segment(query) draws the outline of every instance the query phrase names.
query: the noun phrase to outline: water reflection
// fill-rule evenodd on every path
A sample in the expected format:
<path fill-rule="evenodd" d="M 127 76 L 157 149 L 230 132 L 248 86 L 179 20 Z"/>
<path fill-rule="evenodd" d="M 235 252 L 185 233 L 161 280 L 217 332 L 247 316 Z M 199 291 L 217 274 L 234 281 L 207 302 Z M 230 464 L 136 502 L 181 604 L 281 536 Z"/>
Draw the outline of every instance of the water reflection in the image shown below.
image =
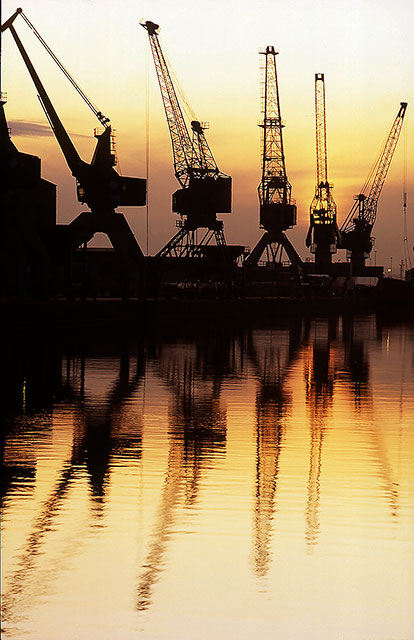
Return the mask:
<path fill-rule="evenodd" d="M 141 455 L 142 431 L 142 416 L 135 412 L 132 420 L 124 410 L 125 406 L 138 389 L 145 374 L 145 355 L 143 346 L 138 344 L 135 355 L 129 354 L 128 345 L 123 345 L 119 358 L 117 378 L 104 390 L 102 395 L 97 397 L 85 388 L 88 365 L 88 359 L 83 354 L 71 362 L 70 358 L 66 358 L 66 386 L 71 397 L 78 393 L 78 407 L 76 429 L 74 436 L 74 444 L 75 454 L 72 458 L 74 466 L 86 467 L 89 479 L 91 494 L 96 503 L 103 503 L 105 495 L 105 486 L 108 478 L 111 456 L 126 458 L 132 456 L 138 460 Z M 114 361 L 111 368 L 115 369 L 116 365 Z"/>
<path fill-rule="evenodd" d="M 391 515 L 397 518 L 399 508 L 398 485 L 393 479 L 392 468 L 388 459 L 387 448 L 383 440 L 380 422 L 375 414 L 374 402 L 370 385 L 370 368 L 366 345 L 368 336 L 361 332 L 353 317 L 344 319 L 344 329 L 346 362 L 353 388 L 355 419 L 359 421 L 367 437 L 367 441 L 372 458 L 378 470 L 382 485 L 384 498 L 388 503 Z M 377 345 L 381 345 L 383 339 L 381 326 L 377 325 L 374 339 Z"/>
<path fill-rule="evenodd" d="M 414 443 L 409 425 L 414 417 L 414 331 L 412 325 L 385 326 L 372 317 L 293 318 L 267 329 L 250 328 L 237 333 L 215 329 L 199 335 L 156 336 L 112 342 L 97 341 L 9 345 L 15 356 L 3 377 L 6 393 L 2 409 L 5 426 L 1 443 L 3 468 L 2 509 L 5 546 L 4 619 L 14 638 L 47 636 L 30 628 L 30 614 L 34 606 L 47 613 L 48 603 L 60 593 L 72 602 L 87 598 L 92 616 L 97 604 L 83 586 L 86 571 L 100 573 L 102 562 L 95 559 L 96 548 L 102 548 L 105 563 L 125 552 L 106 587 L 113 600 L 122 583 L 127 591 L 117 598 L 121 616 L 163 611 L 174 634 L 179 635 L 163 598 L 178 598 L 188 615 L 202 606 L 188 580 L 191 575 L 209 605 L 221 610 L 224 588 L 227 608 L 244 589 L 264 617 L 271 615 L 250 582 L 253 577 L 274 605 L 283 599 L 284 588 L 309 592 L 330 590 L 328 558 L 357 572 L 364 562 L 371 562 L 367 577 L 382 563 L 395 572 L 398 550 L 406 541 L 411 495 L 407 484 Z M 209 569 L 201 563 L 207 540 L 214 540 L 215 584 L 204 577 Z M 198 569 L 176 559 L 184 545 Z M 375 611 L 381 608 L 371 602 L 366 586 L 367 609 Z M 249 554 L 253 556 L 253 569 L 242 570 Z M 86 628 L 78 634 L 81 639 L 95 637 Z M 282 585 L 283 567 L 289 567 L 289 579 Z M 126 623 L 126 635 L 132 635 L 135 622 Z M 163 637 L 148 629 L 148 638 Z M 375 636 L 367 623 L 364 633 Z M 355 559 L 355 548 L 365 550 Z M 350 639 L 359 638 L 348 628 Z"/>
<path fill-rule="evenodd" d="M 278 479 L 279 459 L 284 435 L 283 418 L 289 413 L 291 404 L 291 394 L 286 388 L 285 383 L 301 344 L 302 324 L 300 320 L 296 320 L 287 328 L 272 331 L 270 336 L 256 332 L 248 337 L 248 353 L 255 370 L 258 386 L 256 398 L 256 483 L 254 529 L 254 561 L 256 573 L 260 577 L 265 576 L 269 568 L 272 527 L 276 508 L 276 498 Z"/>
<path fill-rule="evenodd" d="M 34 449 L 39 441 L 38 432 L 41 426 L 42 436 L 46 439 L 46 431 L 53 432 L 52 416 L 46 421 L 43 407 L 50 404 L 56 384 L 56 375 L 60 383 L 58 401 L 68 403 L 73 407 L 74 424 L 70 456 L 64 460 L 56 474 L 56 479 L 49 495 L 41 504 L 39 514 L 34 519 L 25 544 L 21 551 L 16 569 L 10 581 L 13 586 L 4 596 L 4 610 L 6 617 L 15 604 L 16 597 L 33 588 L 29 583 L 36 568 L 38 557 L 50 537 L 50 532 L 57 529 L 66 497 L 74 484 L 82 478 L 85 470 L 89 481 L 92 515 L 97 518 L 102 515 L 106 484 L 112 456 L 139 458 L 141 454 L 142 424 L 140 420 L 130 420 L 123 412 L 123 408 L 137 389 L 143 378 L 145 366 L 142 344 L 135 353 L 135 361 L 131 367 L 129 350 L 123 346 L 119 360 L 118 376 L 99 398 L 85 391 L 85 382 L 88 376 L 88 360 L 85 354 L 70 356 L 58 356 L 43 349 L 39 354 L 39 371 L 51 373 L 50 378 L 42 376 L 42 385 L 37 384 L 36 371 L 19 370 L 23 380 L 23 389 L 29 389 L 31 393 L 23 392 L 20 406 L 21 414 L 27 416 L 23 423 L 18 419 L 16 424 L 31 424 L 29 446 L 25 449 L 30 452 L 30 444 Z M 26 460 L 22 475 L 22 460 L 9 464 L 12 452 L 19 454 L 21 448 L 12 437 L 3 458 L 3 466 L 7 471 L 8 481 L 3 488 L 5 498 L 14 481 L 29 480 L 34 484 L 36 477 L 36 455 L 31 454 L 31 467 Z M 13 431 L 13 422 L 8 423 Z M 71 547 L 71 553 L 77 552 Z M 17 439 L 23 435 L 18 433 Z M 45 366 L 44 359 L 49 366 Z"/>
<path fill-rule="evenodd" d="M 307 486 L 306 521 L 305 536 L 309 551 L 317 542 L 320 529 L 319 513 L 321 476 L 322 468 L 322 451 L 326 427 L 332 406 L 335 380 L 337 372 L 337 362 L 335 356 L 335 352 L 331 353 L 331 345 L 337 336 L 337 318 L 329 318 L 325 320 L 317 320 L 312 327 L 312 338 L 311 348 L 307 349 L 304 365 L 306 403 L 309 419 L 310 439 L 309 462 L 309 472 Z M 310 340 L 311 329 L 308 325 L 308 340 Z"/>
<path fill-rule="evenodd" d="M 137 610 L 145 610 L 151 603 L 152 588 L 164 567 L 163 559 L 174 524 L 176 511 L 182 495 L 186 507 L 191 508 L 196 502 L 203 471 L 211 466 L 217 453 L 224 454 L 226 438 L 226 410 L 222 404 L 220 394 L 222 380 L 226 372 L 230 371 L 229 363 L 235 361 L 234 345 L 227 335 L 219 336 L 215 335 L 213 343 L 214 349 L 210 342 L 200 342 L 187 344 L 179 342 L 160 345 L 156 357 L 158 374 L 170 392 L 168 415 L 169 421 L 169 452 L 166 472 L 150 546 L 139 581 L 137 593 Z"/>

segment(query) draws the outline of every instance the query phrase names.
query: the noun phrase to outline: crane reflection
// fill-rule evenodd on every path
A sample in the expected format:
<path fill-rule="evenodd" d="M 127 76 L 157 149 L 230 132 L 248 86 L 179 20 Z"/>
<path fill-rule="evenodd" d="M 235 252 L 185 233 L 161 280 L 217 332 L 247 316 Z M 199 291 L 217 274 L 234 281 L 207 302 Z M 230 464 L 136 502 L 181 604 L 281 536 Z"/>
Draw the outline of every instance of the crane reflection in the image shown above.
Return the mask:
<path fill-rule="evenodd" d="M 69 402 L 75 417 L 70 455 L 62 463 L 48 497 L 42 502 L 39 514 L 34 519 L 19 558 L 16 570 L 10 581 L 11 588 L 4 593 L 3 603 L 5 616 L 13 606 L 18 595 L 30 588 L 32 575 L 35 571 L 40 554 L 63 511 L 64 502 L 75 479 L 86 472 L 89 480 L 92 515 L 101 516 L 105 497 L 105 485 L 109 470 L 111 457 L 133 455 L 139 459 L 141 455 L 141 440 L 142 422 L 136 413 L 125 421 L 123 414 L 126 403 L 137 390 L 145 372 L 144 354 L 140 345 L 137 350 L 134 365 L 130 367 L 130 354 L 126 345 L 119 358 L 117 375 L 108 388 L 88 384 L 90 369 L 88 360 L 84 353 L 80 355 L 69 355 L 64 359 L 58 356 L 59 370 L 65 373 L 60 376 L 59 400 Z M 100 357 L 97 361 L 101 363 L 107 359 L 112 375 L 117 359 Z M 31 413 L 30 397 L 27 393 L 25 412 Z M 36 393 L 35 407 L 42 406 L 41 394 Z M 46 384 L 44 402 L 49 403 L 50 390 Z M 77 543 L 74 539 L 70 549 L 70 554 L 76 554 Z M 32 380 L 27 376 L 27 388 L 31 390 Z M 47 425 L 50 432 L 53 427 L 51 419 Z M 33 420 L 37 424 L 38 414 L 34 413 Z M 56 381 L 51 379 L 51 384 L 55 385 Z"/>
<path fill-rule="evenodd" d="M 291 394 L 286 387 L 286 381 L 293 363 L 297 357 L 302 337 L 302 323 L 299 319 L 287 328 L 272 330 L 271 334 L 257 332 L 253 332 L 248 342 L 248 353 L 255 370 L 258 387 L 256 395 L 256 483 L 254 517 L 254 564 L 256 574 L 260 577 L 265 576 L 269 567 L 271 555 L 271 540 L 274 515 L 276 511 L 276 496 L 278 483 L 279 463 L 285 430 L 284 419 L 291 409 Z"/>
<path fill-rule="evenodd" d="M 169 415 L 169 450 L 166 472 L 149 547 L 138 582 L 137 593 L 137 610 L 146 610 L 152 602 L 152 591 L 164 568 L 164 556 L 173 531 L 179 505 L 190 508 L 196 503 L 202 476 L 210 469 L 215 458 L 225 453 L 226 439 L 226 410 L 221 401 L 221 386 L 223 377 L 232 370 L 234 375 L 234 362 L 240 362 L 240 357 L 236 356 L 236 344 L 228 334 L 219 339 L 199 340 L 195 343 L 174 342 L 160 345 L 156 358 L 160 378 L 170 391 Z"/>
<path fill-rule="evenodd" d="M 307 485 L 307 500 L 305 510 L 305 538 L 309 552 L 317 542 L 320 529 L 319 512 L 321 475 L 322 467 L 322 451 L 326 425 L 332 405 L 336 373 L 338 366 L 336 353 L 332 354 L 332 342 L 337 336 L 337 317 L 315 321 L 308 329 L 308 337 L 310 345 L 309 333 L 312 333 L 312 341 L 310 347 L 306 352 L 304 360 L 306 406 L 308 411 L 310 432 L 309 469 Z"/>

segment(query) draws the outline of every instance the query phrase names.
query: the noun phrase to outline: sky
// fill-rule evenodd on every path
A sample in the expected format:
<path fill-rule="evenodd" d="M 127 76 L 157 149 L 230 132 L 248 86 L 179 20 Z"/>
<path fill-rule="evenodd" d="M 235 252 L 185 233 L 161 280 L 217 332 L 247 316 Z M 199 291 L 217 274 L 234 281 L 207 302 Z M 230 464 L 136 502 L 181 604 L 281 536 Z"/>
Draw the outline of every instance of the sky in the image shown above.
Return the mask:
<path fill-rule="evenodd" d="M 391 267 L 398 276 L 400 260 L 404 258 L 403 177 L 406 166 L 408 199 L 407 214 L 409 256 L 414 265 L 414 128 L 411 124 L 411 110 L 414 106 L 414 9 L 411 0 L 396 0 L 392 3 L 381 0 L 292 0 L 289 4 L 276 1 L 211 0 L 207 3 L 183 1 L 75 0 L 65 4 L 56 0 L 25 0 L 23 11 L 92 101 L 111 121 L 116 133 L 119 168 L 124 176 L 148 177 L 149 207 L 125 208 L 125 214 L 143 250 L 147 252 L 147 219 L 149 254 L 157 252 L 175 233 L 177 216 L 171 213 L 171 195 L 179 186 L 173 173 L 170 141 L 147 35 L 138 22 L 149 19 L 161 25 L 160 43 L 198 120 L 210 122 L 207 137 L 220 170 L 233 177 L 233 212 L 223 216 L 227 242 L 253 247 L 259 237 L 257 188 L 261 176 L 259 51 L 273 44 L 278 52 L 277 63 L 287 171 L 298 210 L 298 225 L 287 233 L 303 259 L 311 256 L 304 243 L 309 219 L 309 207 L 315 188 L 314 73 L 325 73 L 328 159 L 328 177 L 332 185 L 340 225 L 348 213 L 384 143 L 402 100 L 408 102 L 405 123 L 381 196 L 374 230 L 376 263 Z M 42 176 L 58 185 L 58 223 L 68 222 L 84 209 L 75 198 L 75 184 L 45 118 L 32 83 L 9 32 L 2 38 L 2 91 L 7 92 L 6 114 L 17 149 L 42 157 Z M 82 157 L 89 162 L 94 150 L 93 128 L 99 124 L 20 18 L 14 24 L 61 118 Z M 2 0 L 2 22 L 16 10 L 16 3 Z M 150 150 L 148 171 L 146 164 L 146 147 Z M 345 252 L 339 252 L 335 259 L 345 260 Z M 95 244 L 105 244 L 104 238 L 97 238 Z"/>

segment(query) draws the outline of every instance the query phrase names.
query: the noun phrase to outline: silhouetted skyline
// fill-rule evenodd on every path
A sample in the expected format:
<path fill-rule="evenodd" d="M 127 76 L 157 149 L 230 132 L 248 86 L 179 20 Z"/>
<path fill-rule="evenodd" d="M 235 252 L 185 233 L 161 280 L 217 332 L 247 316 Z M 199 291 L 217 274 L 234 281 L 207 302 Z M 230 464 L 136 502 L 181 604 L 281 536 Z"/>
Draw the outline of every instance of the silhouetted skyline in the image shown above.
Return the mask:
<path fill-rule="evenodd" d="M 138 23 L 141 18 L 158 21 L 162 27 L 161 38 L 178 78 L 199 119 L 210 121 L 209 139 L 218 162 L 233 178 L 233 212 L 225 221 L 228 242 L 253 246 L 259 237 L 257 187 L 260 180 L 258 50 L 272 43 L 278 52 L 279 89 L 286 126 L 284 133 L 287 168 L 298 210 L 298 226 L 288 234 L 302 258 L 308 256 L 304 243 L 315 179 L 313 80 L 315 71 L 324 71 L 327 84 L 329 174 L 335 188 L 339 223 L 344 219 L 371 168 L 401 100 L 412 102 L 411 62 L 412 56 L 412 20 L 407 19 L 412 7 L 402 0 L 392 7 L 378 5 L 373 17 L 371 3 L 359 0 L 345 6 L 334 1 L 327 10 L 324 3 L 295 3 L 282 9 L 267 1 L 259 6 L 211 3 L 203 19 L 203 33 L 194 33 L 197 9 L 189 1 L 178 9 L 163 1 L 155 7 L 147 1 L 138 6 L 128 0 L 120 10 L 116 3 L 107 3 L 104 20 L 93 3 L 77 1 L 69 7 L 29 0 L 23 8 L 86 92 L 109 114 L 116 132 L 123 174 L 145 176 L 145 105 L 148 72 L 150 88 L 150 120 L 149 253 L 155 253 L 174 233 L 175 217 L 171 213 L 171 194 L 175 188 L 168 132 L 145 34 Z M 32 123 L 29 135 L 22 136 L 21 124 L 11 129 L 20 150 L 42 157 L 44 177 L 58 185 L 58 222 L 69 222 L 82 210 L 74 198 L 73 180 L 63 162 L 55 141 L 45 133 L 45 119 L 27 73 L 8 33 L 3 36 L 3 91 L 8 91 L 7 117 L 10 122 Z M 403 252 L 402 183 L 403 142 L 401 138 L 381 198 L 374 232 L 377 263 L 389 267 L 391 255 L 396 273 Z M 94 124 L 84 107 L 37 48 L 30 32 L 24 29 L 24 41 L 42 75 L 68 131 L 75 133 L 81 156 L 92 157 Z M 144 209 L 126 209 L 126 214 L 141 246 L 145 247 L 146 223 Z M 8 0 L 3 3 L 3 20 L 14 12 L 16 7 Z M 408 144 L 408 167 L 411 163 L 413 145 Z M 409 236 L 414 234 L 409 220 Z M 33 124 L 40 134 L 35 138 Z M 104 243 L 102 235 L 94 242 Z M 409 181 L 408 194 L 413 190 Z"/>

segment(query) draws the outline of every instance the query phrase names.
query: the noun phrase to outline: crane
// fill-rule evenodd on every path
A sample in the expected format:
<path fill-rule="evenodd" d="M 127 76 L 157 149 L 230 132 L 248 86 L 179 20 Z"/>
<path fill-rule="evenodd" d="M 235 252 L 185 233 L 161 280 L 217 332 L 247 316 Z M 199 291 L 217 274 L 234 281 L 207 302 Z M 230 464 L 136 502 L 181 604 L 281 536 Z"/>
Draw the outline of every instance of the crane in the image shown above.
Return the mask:
<path fill-rule="evenodd" d="M 170 241 L 158 252 L 157 257 L 194 257 L 200 255 L 204 247 L 214 239 L 218 247 L 225 248 L 226 244 L 222 222 L 216 218 L 217 213 L 231 213 L 231 177 L 224 174 L 219 170 L 205 136 L 206 125 L 196 120 L 191 121 L 191 138 L 184 117 L 158 37 L 159 26 L 152 21 L 140 22 L 147 31 L 163 102 L 172 145 L 174 171 L 181 188 L 174 193 L 172 199 L 172 211 L 181 215 L 182 219 L 177 222 L 178 231 Z M 207 230 L 201 241 L 197 243 L 197 230 L 203 228 Z"/>
<path fill-rule="evenodd" d="M 261 67 L 262 79 L 262 88 L 261 102 L 263 119 L 259 126 L 261 130 L 262 165 L 262 178 L 258 188 L 260 207 L 260 225 L 265 231 L 245 261 L 246 266 L 256 265 L 266 250 L 267 262 L 275 262 L 281 258 L 283 248 L 292 264 L 301 270 L 302 262 L 296 251 L 284 233 L 285 229 L 292 228 L 296 223 L 296 206 L 291 197 L 291 185 L 288 180 L 286 170 L 282 131 L 284 126 L 281 117 L 276 62 L 277 51 L 274 46 L 267 46 L 265 51 L 259 52 L 265 56 L 264 63 Z"/>
<path fill-rule="evenodd" d="M 401 131 L 407 106 L 407 102 L 401 102 L 396 116 L 383 148 L 360 193 L 355 196 L 355 202 L 340 229 L 340 239 L 339 248 L 345 249 L 350 252 L 350 258 L 354 275 L 363 274 L 366 259 L 372 250 L 374 240 L 371 236 L 372 229 L 376 219 L 378 201 L 384 184 Z"/>
<path fill-rule="evenodd" d="M 324 74 L 318 72 L 315 76 L 315 113 L 316 135 L 316 191 L 310 206 L 310 224 L 306 240 L 306 244 L 315 255 L 315 266 L 317 272 L 329 271 L 332 259 L 332 254 L 336 253 L 339 234 L 336 220 L 337 210 L 332 193 L 332 185 L 328 182 L 327 171 L 327 146 L 326 123 L 325 88 Z"/>
<path fill-rule="evenodd" d="M 114 167 L 116 163 L 114 151 L 112 129 L 106 116 L 94 106 L 60 62 L 30 22 L 21 9 L 17 10 L 2 26 L 2 32 L 8 29 L 11 33 L 37 91 L 39 99 L 69 168 L 76 180 L 78 201 L 89 205 L 90 211 L 82 213 L 67 226 L 68 244 L 72 250 L 88 242 L 96 232 L 106 233 L 125 269 L 127 276 L 132 277 L 143 260 L 143 254 L 124 216 L 114 210 L 119 206 L 143 206 L 146 201 L 146 179 L 120 176 Z M 82 160 L 58 115 L 14 27 L 14 21 L 20 14 L 58 65 L 90 107 L 99 121 L 104 127 L 103 132 L 95 131 L 97 142 L 92 161 L 88 163 Z"/>

